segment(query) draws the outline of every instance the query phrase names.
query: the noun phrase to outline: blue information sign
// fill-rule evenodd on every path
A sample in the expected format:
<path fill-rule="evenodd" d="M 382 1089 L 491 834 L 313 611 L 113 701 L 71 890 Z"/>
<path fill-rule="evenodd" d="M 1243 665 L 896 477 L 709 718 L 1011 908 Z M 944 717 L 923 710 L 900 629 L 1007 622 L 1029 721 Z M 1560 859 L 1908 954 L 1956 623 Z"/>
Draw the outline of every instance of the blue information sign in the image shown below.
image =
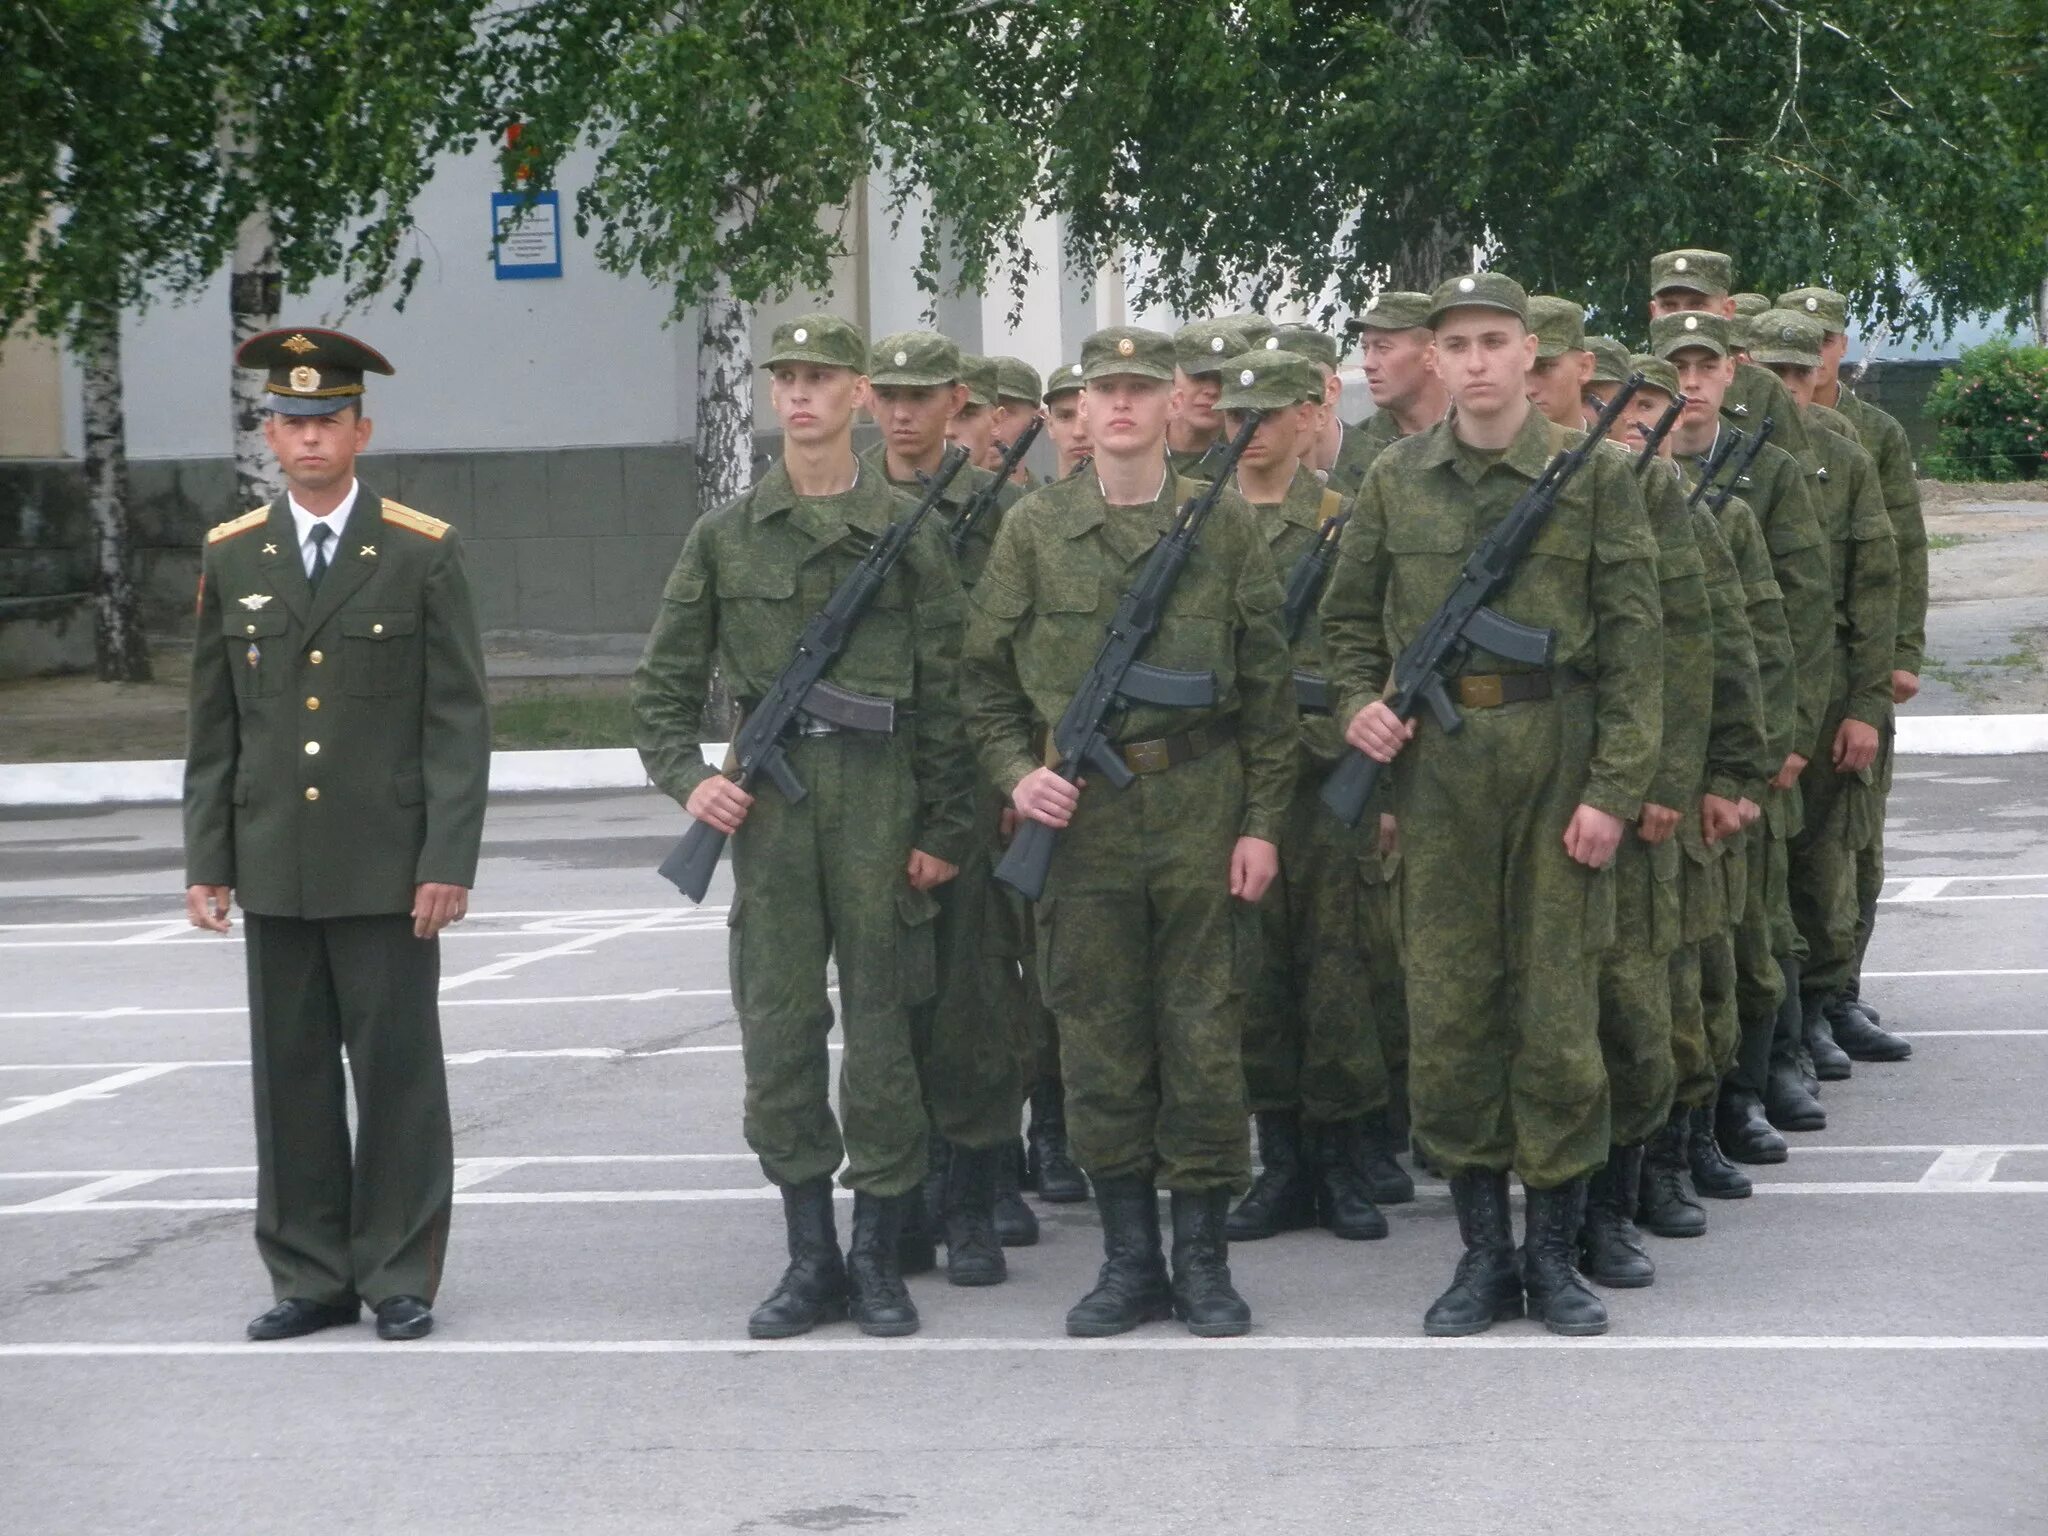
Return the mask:
<path fill-rule="evenodd" d="M 525 193 L 492 193 L 493 255 L 496 278 L 502 281 L 562 277 L 559 194 L 550 189 L 534 195 L 530 204 Z"/>

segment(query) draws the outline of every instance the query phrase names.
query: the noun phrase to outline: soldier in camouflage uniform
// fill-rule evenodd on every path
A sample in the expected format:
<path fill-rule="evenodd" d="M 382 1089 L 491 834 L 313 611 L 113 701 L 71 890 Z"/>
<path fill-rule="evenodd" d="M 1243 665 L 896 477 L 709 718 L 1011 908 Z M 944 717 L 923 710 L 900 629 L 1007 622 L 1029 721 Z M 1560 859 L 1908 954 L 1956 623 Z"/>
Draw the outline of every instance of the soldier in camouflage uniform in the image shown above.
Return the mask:
<path fill-rule="evenodd" d="M 898 727 L 888 734 L 843 730 L 809 718 L 789 745 L 790 765 L 809 793 L 794 804 L 772 788 L 755 797 L 706 765 L 699 754 L 706 689 L 715 665 L 744 711 L 775 681 L 811 616 L 906 504 L 879 474 L 862 470 L 851 448 L 852 415 L 864 396 L 869 351 L 858 330 L 832 315 L 806 314 L 775 328 L 766 358 L 785 454 L 750 491 L 697 521 L 669 579 L 634 682 L 635 739 L 651 780 L 695 817 L 731 835 L 736 892 L 730 912 L 731 983 L 746 1076 L 745 1136 L 782 1198 L 791 1263 L 775 1291 L 748 1320 L 753 1337 L 787 1337 L 849 1313 L 868 1334 L 905 1335 L 919 1325 L 897 1258 L 902 1217 L 925 1169 L 927 1129 L 913 1043 L 912 1010 L 936 994 L 935 894 L 973 851 L 972 768 L 960 726 L 957 665 L 963 595 L 942 529 L 926 521 L 830 672 L 837 685 L 893 700 Z M 841 1007 L 840 1122 L 828 1096 L 829 964 L 837 965 Z M 842 1259 L 834 1226 L 831 1178 L 842 1163 L 854 1197 L 852 1248 Z"/>
<path fill-rule="evenodd" d="M 1615 939 L 1614 854 L 1654 775 L 1660 727 L 1660 622 L 1653 537 L 1628 464 L 1617 454 L 1596 453 L 1566 490 L 1497 606 L 1507 618 L 1557 631 L 1553 669 L 1523 669 L 1478 651 L 1450 689 L 1465 718 L 1457 734 L 1401 720 L 1380 700 L 1393 660 L 1441 605 L 1473 547 L 1574 437 L 1531 408 L 1524 389 L 1537 348 L 1522 288 L 1499 273 L 1475 273 L 1440 285 L 1428 314 L 1455 414 L 1444 424 L 1387 448 L 1365 480 L 1323 608 L 1324 631 L 1349 744 L 1393 768 L 1405 862 L 1401 896 L 1411 1033 L 1411 1104 L 1416 1142 L 1449 1175 L 1466 1249 L 1453 1284 L 1424 1317 L 1428 1334 L 1476 1333 L 1527 1308 L 1556 1333 L 1604 1332 L 1607 1312 L 1572 1264 L 1589 1175 L 1608 1161 L 1611 1101 L 1600 1047 L 1596 959 Z M 1511 1167 L 1528 1189 L 1528 1237 L 1518 1266 L 1506 1195 Z"/>
<path fill-rule="evenodd" d="M 1228 358 L 1250 349 L 1250 343 L 1240 328 L 1220 321 L 1202 321 L 1182 327 L 1174 336 L 1176 385 L 1179 404 L 1167 431 L 1167 459 L 1174 473 L 1199 479 L 1214 478 L 1208 463 L 1221 450 L 1222 424 L 1216 401 L 1220 392 L 1223 365 Z"/>
<path fill-rule="evenodd" d="M 1861 444 L 1875 461 L 1898 556 L 1899 572 L 1896 652 L 1893 663 L 1893 703 L 1901 706 L 1917 695 L 1924 656 L 1928 579 L 1926 534 L 1911 449 L 1902 425 L 1894 417 L 1857 395 L 1840 380 L 1846 347 L 1847 302 L 1843 296 L 1825 288 L 1804 288 L 1781 296 L 1778 307 L 1797 310 L 1819 321 L 1825 332 L 1814 390 L 1816 404 L 1834 407 L 1855 427 Z M 1854 965 L 1849 978 L 1828 1005 L 1827 1015 L 1835 1041 L 1853 1060 L 1902 1061 L 1911 1055 L 1911 1043 L 1882 1029 L 1876 1010 L 1860 999 L 1860 978 L 1883 881 L 1884 799 L 1879 799 L 1870 843 L 1857 856 L 1858 913 Z M 1887 798 L 1891 789 L 1893 729 L 1888 722 L 1881 745 L 1876 788 Z"/>
<path fill-rule="evenodd" d="M 1366 1117 L 1385 1112 L 1387 1085 L 1358 934 L 1358 849 L 1362 836 L 1322 810 L 1316 793 L 1342 749 L 1326 700 L 1316 713 L 1301 713 L 1295 793 L 1281 841 L 1281 873 L 1260 904 L 1263 955 L 1250 995 L 1244 1045 L 1246 1088 L 1256 1127 L 1262 1172 L 1228 1221 L 1232 1241 L 1254 1240 L 1317 1224 L 1346 1239 L 1381 1239 L 1389 1228 L 1373 1200 L 1367 1163 L 1377 1157 L 1381 1176 L 1407 1177 L 1366 1135 Z M 1300 458 L 1321 427 L 1322 378 L 1305 356 L 1277 349 L 1248 352 L 1226 362 L 1221 400 L 1227 431 L 1236 431 L 1247 411 L 1264 415 L 1239 464 L 1236 487 L 1259 520 L 1282 588 L 1325 524 L 1348 510 L 1348 503 L 1324 486 Z M 1319 625 L 1311 609 L 1291 643 L 1296 673 L 1326 677 Z"/>
<path fill-rule="evenodd" d="M 1016 1123 L 1022 1088 L 1016 1053 L 1007 1046 L 1022 999 L 1020 933 L 1010 900 L 991 880 L 1002 800 L 985 784 L 978 789 L 976 838 L 959 876 L 936 890 L 938 985 L 934 998 L 914 1010 L 914 1041 L 934 1140 L 923 1209 L 907 1221 L 902 1261 L 909 1274 L 931 1267 L 933 1235 L 945 1236 L 948 1280 L 961 1285 L 997 1284 L 1006 1273 L 1000 1246 L 1028 1246 L 1038 1237 L 1035 1217 L 1017 1195 Z M 937 332 L 915 331 L 883 336 L 871 348 L 870 407 L 884 440 L 862 455 L 862 467 L 913 499 L 921 494 L 918 476 L 936 472 L 946 448 L 946 426 L 967 398 L 958 346 Z M 971 586 L 987 557 L 1001 512 L 1021 494 L 1007 486 L 998 492 L 997 515 L 981 518 L 956 556 L 964 586 Z M 947 531 L 992 480 L 989 471 L 969 465 L 953 478 L 932 520 Z"/>
<path fill-rule="evenodd" d="M 949 421 L 946 438 L 967 450 L 971 467 L 992 471 L 1000 463 L 1001 449 L 996 446 L 995 429 L 998 400 L 998 368 L 991 358 L 962 351 L 961 356 L 962 381 L 967 391 L 967 400 Z"/>
<path fill-rule="evenodd" d="M 1808 951 L 1800 980 L 1804 1041 L 1819 1081 L 1848 1078 L 1851 1060 L 1833 1038 L 1827 1009 L 1854 973 L 1858 909 L 1856 864 L 1875 836 L 1883 810 L 1877 758 L 1891 719 L 1897 632 L 1898 551 L 1875 462 L 1861 447 L 1833 430 L 1809 409 L 1808 431 L 1818 460 L 1814 498 L 1831 558 L 1835 643 L 1827 710 L 1813 753 L 1818 760 L 1801 782 L 1804 827 L 1791 846 L 1790 888 L 1794 920 Z M 1777 373 L 1803 410 L 1809 408 L 1824 335 L 1822 324 L 1802 311 L 1770 310 L 1752 319 L 1752 357 Z"/>
<path fill-rule="evenodd" d="M 1761 864 L 1767 899 L 1738 930 L 1737 979 L 1745 1038 L 1755 1041 L 1766 1017 L 1774 1020 L 1761 1102 L 1752 1104 L 1741 1090 L 1719 1124 L 1720 1140 L 1739 1161 L 1781 1161 L 1787 1150 L 1778 1130 L 1818 1130 L 1826 1125 L 1825 1113 L 1798 1070 L 1803 1038 L 1798 979 L 1805 952 L 1786 902 L 1778 900 L 1789 840 L 1799 832 L 1802 809 L 1797 785 L 1821 725 L 1832 669 L 1831 586 L 1826 549 L 1812 501 L 1814 463 L 1798 409 L 1770 370 L 1733 358 L 1729 258 L 1717 252 L 1694 249 L 1661 253 L 1651 262 L 1653 322 L 1673 317 L 1709 357 L 1696 358 L 1692 378 L 1678 362 L 1690 404 L 1674 432 L 1675 451 L 1688 478 L 1695 478 L 1728 430 L 1758 431 L 1768 418 L 1773 435 L 1735 489 L 1750 505 L 1766 537 L 1792 644 L 1798 704 L 1783 765 L 1771 778 L 1762 808 L 1770 832 L 1750 844 L 1752 870 Z M 1729 463 L 1719 472 L 1723 481 L 1735 478 Z M 1711 414 L 1700 403 L 1710 394 L 1716 406 Z"/>
<path fill-rule="evenodd" d="M 1090 336 L 1082 355 L 1096 455 L 1091 470 L 1031 494 L 1006 518 L 972 601 L 967 657 L 969 731 L 987 776 L 1011 789 L 1017 813 L 1063 830 L 1038 912 L 1038 956 L 1046 1000 L 1057 1014 L 1074 1149 L 1094 1182 L 1107 1255 L 1097 1287 L 1067 1314 L 1072 1335 L 1114 1334 L 1175 1312 L 1200 1336 L 1244 1332 L 1250 1311 L 1230 1283 L 1225 1225 L 1230 1196 L 1249 1182 L 1241 1043 L 1246 992 L 1257 962 L 1257 903 L 1272 881 L 1290 799 L 1298 729 L 1272 562 L 1251 510 L 1226 490 L 1168 602 L 1145 658 L 1155 664 L 1214 671 L 1217 702 L 1206 709 L 1134 705 L 1115 719 L 1110 735 L 1137 778 L 1121 791 L 1096 778 L 1072 786 L 1046 765 L 1046 737 L 1103 644 L 1105 623 L 1192 485 L 1176 479 L 1165 461 L 1165 432 L 1175 393 L 1173 340 L 1142 328 L 1112 328 Z M 1170 1288 L 1160 1245 L 1155 1185 L 1170 1190 L 1175 1244 Z"/>
<path fill-rule="evenodd" d="M 1025 430 L 1031 421 L 1043 415 L 1041 400 L 1042 383 L 1032 366 L 1018 357 L 998 355 L 992 358 L 997 373 L 996 406 L 993 417 L 993 441 L 998 458 L 1007 453 L 1019 434 Z M 1026 465 L 1021 462 L 1013 473 L 1013 483 L 1021 491 L 1035 488 L 1038 482 Z"/>
<path fill-rule="evenodd" d="M 1060 366 L 1049 377 L 1043 396 L 1047 415 L 1046 436 L 1052 441 L 1056 455 L 1053 481 L 1064 480 L 1092 455 L 1092 443 L 1088 435 L 1082 388 L 1081 365 L 1077 362 Z"/>

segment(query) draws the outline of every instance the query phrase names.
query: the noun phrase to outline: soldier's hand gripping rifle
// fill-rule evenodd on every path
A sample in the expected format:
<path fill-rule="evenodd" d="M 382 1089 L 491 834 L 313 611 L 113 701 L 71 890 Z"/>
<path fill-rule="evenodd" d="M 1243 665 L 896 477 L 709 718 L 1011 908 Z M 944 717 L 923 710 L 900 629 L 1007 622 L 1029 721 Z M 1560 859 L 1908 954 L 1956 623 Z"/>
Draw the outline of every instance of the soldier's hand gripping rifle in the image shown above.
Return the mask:
<path fill-rule="evenodd" d="M 1214 672 L 1167 668 L 1144 663 L 1139 657 L 1161 624 L 1167 602 L 1213 508 L 1233 479 L 1235 467 L 1261 420 L 1260 412 L 1250 411 L 1230 442 L 1215 479 L 1178 509 L 1168 532 L 1158 540 L 1110 619 L 1098 654 L 1052 733 L 1056 773 L 1071 784 L 1092 770 L 1121 790 L 1135 777 L 1109 738 L 1110 729 L 1132 703 L 1188 708 L 1208 707 L 1216 701 L 1217 681 Z M 1022 817 L 1010 846 L 994 876 L 1028 899 L 1037 900 L 1043 893 L 1058 833 L 1044 822 Z"/>
<path fill-rule="evenodd" d="M 887 732 L 895 727 L 895 701 L 833 686 L 824 676 L 849 643 L 862 617 L 914 535 L 968 459 L 964 449 L 949 446 L 935 475 L 920 476 L 925 492 L 913 510 L 890 523 L 806 625 L 789 660 L 737 733 L 732 748 L 736 765 L 728 775 L 744 791 L 765 777 L 793 804 L 808 793 L 791 768 L 786 751 L 786 736 L 804 714 L 848 729 Z M 727 836 L 706 822 L 695 821 L 658 870 L 692 901 L 703 900 Z"/>
<path fill-rule="evenodd" d="M 948 531 L 949 544 L 956 559 L 963 553 L 972 533 L 994 510 L 999 495 L 1043 427 L 1045 418 L 1034 416 L 1006 450 L 991 480 L 967 502 Z"/>
<path fill-rule="evenodd" d="M 1689 403 L 1688 397 L 1681 393 L 1674 396 L 1668 408 L 1651 429 L 1644 434 L 1644 444 L 1633 466 L 1637 474 L 1645 469 L 1656 457 L 1663 441 L 1675 424 L 1684 407 Z"/>
<path fill-rule="evenodd" d="M 1290 645 L 1297 641 L 1309 615 L 1316 607 L 1336 559 L 1339 537 L 1351 514 L 1345 511 L 1323 521 L 1313 542 L 1298 558 L 1289 572 L 1282 610 L 1283 628 Z M 1298 710 L 1303 713 L 1328 714 L 1331 708 L 1329 679 L 1297 668 L 1292 674 Z"/>
<path fill-rule="evenodd" d="M 1775 423 L 1772 417 L 1766 416 L 1748 443 L 1730 475 L 1710 492 L 1709 510 L 1718 515 L 1733 496 L 1737 487 L 1754 463 L 1774 429 Z M 1702 486 L 1706 486 L 1708 478 L 1703 473 Z"/>
<path fill-rule="evenodd" d="M 1700 478 L 1687 499 L 1688 510 L 1696 507 L 1712 488 L 1715 478 L 1731 457 L 1741 446 L 1747 435 L 1739 429 L 1730 428 L 1722 433 L 1716 445 L 1701 465 Z"/>
<path fill-rule="evenodd" d="M 1458 732 L 1463 723 L 1446 687 L 1472 649 L 1479 648 L 1530 666 L 1548 666 L 1553 659 L 1556 633 L 1510 621 L 1488 606 L 1510 583 L 1528 549 L 1548 521 L 1565 486 L 1603 446 L 1608 430 L 1645 379 L 1631 374 L 1577 445 L 1558 454 L 1470 555 L 1448 597 L 1393 664 L 1393 687 L 1383 701 L 1403 722 L 1413 720 L 1425 707 L 1446 734 Z M 1352 748 L 1326 780 L 1319 798 L 1345 825 L 1357 825 L 1384 769 L 1382 763 Z"/>

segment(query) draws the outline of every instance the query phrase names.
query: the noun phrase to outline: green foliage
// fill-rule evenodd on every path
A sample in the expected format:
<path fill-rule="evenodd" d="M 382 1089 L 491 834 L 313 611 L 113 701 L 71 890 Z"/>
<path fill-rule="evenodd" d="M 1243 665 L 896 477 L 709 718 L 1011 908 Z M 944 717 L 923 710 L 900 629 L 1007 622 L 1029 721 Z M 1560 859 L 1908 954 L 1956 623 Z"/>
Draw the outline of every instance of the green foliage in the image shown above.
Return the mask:
<path fill-rule="evenodd" d="M 1972 481 L 2030 480 L 2042 477 L 2048 465 L 2048 347 L 2015 345 L 2001 339 L 1964 351 L 1957 367 L 1943 371 L 1928 398 L 1926 410 L 1938 427 L 1936 452 L 1927 460 L 1927 473 L 1937 479 Z"/>

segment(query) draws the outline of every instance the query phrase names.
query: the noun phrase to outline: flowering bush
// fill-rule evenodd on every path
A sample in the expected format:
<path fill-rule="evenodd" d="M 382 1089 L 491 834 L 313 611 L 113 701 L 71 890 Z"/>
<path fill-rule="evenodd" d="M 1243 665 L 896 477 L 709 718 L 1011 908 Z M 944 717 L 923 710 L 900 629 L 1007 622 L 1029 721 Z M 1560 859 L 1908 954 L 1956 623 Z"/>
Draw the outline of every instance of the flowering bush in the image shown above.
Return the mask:
<path fill-rule="evenodd" d="M 1937 449 L 1927 460 L 1926 471 L 1935 478 L 1968 481 L 2030 480 L 2048 475 L 2048 347 L 2015 345 L 2005 340 L 1995 340 L 1964 351 L 1956 368 L 1944 369 L 1928 399 L 1927 412 L 1938 428 Z"/>

